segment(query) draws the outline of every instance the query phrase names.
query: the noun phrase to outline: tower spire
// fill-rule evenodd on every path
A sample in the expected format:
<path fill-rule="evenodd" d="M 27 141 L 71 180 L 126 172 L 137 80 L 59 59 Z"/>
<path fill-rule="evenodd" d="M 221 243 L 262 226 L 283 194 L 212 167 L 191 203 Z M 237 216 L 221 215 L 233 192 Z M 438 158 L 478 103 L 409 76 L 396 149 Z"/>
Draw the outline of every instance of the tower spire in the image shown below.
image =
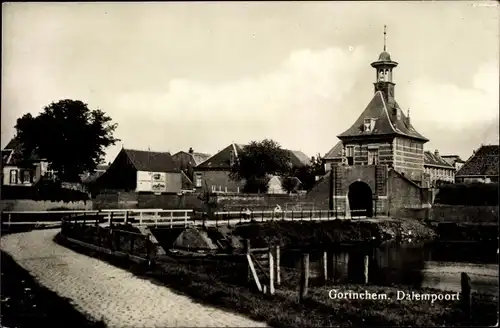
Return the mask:
<path fill-rule="evenodd" d="M 385 52 L 386 50 L 387 40 L 386 25 L 384 25 L 384 46 L 383 51 Z"/>

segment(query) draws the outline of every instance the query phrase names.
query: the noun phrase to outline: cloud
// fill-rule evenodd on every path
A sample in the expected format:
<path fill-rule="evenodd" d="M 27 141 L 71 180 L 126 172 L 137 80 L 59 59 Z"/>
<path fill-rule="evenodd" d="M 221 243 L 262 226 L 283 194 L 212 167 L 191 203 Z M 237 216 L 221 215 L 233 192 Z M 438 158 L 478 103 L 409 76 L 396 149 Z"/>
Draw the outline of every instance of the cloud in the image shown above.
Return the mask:
<path fill-rule="evenodd" d="M 118 95 L 113 106 L 116 110 L 112 116 L 120 121 L 139 119 L 146 116 L 158 122 L 177 122 L 179 126 L 192 127 L 198 124 L 199 128 L 193 138 L 193 129 L 177 129 L 176 140 L 189 139 L 189 144 L 197 137 L 205 134 L 204 129 L 210 131 L 212 142 L 196 140 L 200 147 L 222 147 L 235 139 L 245 142 L 271 137 L 279 141 L 286 140 L 291 147 L 320 151 L 335 141 L 327 142 L 321 148 L 317 147 L 317 138 L 324 139 L 319 133 L 318 127 L 326 128 L 332 122 L 325 122 L 325 115 L 330 116 L 334 110 L 341 108 L 340 104 L 351 90 L 361 69 L 366 65 L 368 59 L 363 48 L 328 48 L 316 51 L 305 49 L 292 52 L 277 69 L 266 74 L 223 83 L 218 83 L 180 79 L 171 80 L 165 87 L 163 92 L 154 92 L 142 91 Z M 228 122 L 236 129 L 232 135 L 226 135 Z M 120 133 L 129 135 L 128 128 L 122 127 Z M 339 131 L 343 125 L 338 122 Z M 222 143 L 216 146 L 214 142 Z"/>
<path fill-rule="evenodd" d="M 428 123 L 431 122 L 441 126 L 458 129 L 467 125 L 492 120 L 498 118 L 499 106 L 499 92 L 498 87 L 499 83 L 498 70 L 499 72 L 498 61 L 481 64 L 472 79 L 472 88 L 462 88 L 453 84 L 447 84 L 437 83 L 431 79 L 427 78 L 420 78 L 413 81 L 407 86 L 406 94 L 408 101 L 408 105 L 415 109 L 412 115 L 415 120 Z M 464 77 L 464 82 L 469 82 L 471 77 Z"/>

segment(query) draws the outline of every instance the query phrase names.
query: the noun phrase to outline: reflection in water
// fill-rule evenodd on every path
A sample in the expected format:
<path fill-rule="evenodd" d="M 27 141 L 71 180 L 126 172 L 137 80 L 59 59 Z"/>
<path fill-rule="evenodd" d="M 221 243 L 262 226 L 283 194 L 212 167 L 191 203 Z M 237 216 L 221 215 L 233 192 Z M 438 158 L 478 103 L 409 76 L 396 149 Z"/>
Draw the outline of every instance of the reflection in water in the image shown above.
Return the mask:
<path fill-rule="evenodd" d="M 471 276 L 473 291 L 488 293 L 498 295 L 498 267 L 496 247 L 489 245 L 469 243 L 397 244 L 391 243 L 382 245 L 369 249 L 362 249 L 355 247 L 345 248 L 334 254 L 328 253 L 330 265 L 327 272 L 334 273 L 334 281 L 359 283 L 364 281 L 363 268 L 364 256 L 369 255 L 369 283 L 385 286 L 396 285 L 403 285 L 414 288 L 427 287 L 452 291 L 460 291 L 460 272 L 466 272 Z M 314 278 L 320 276 L 322 271 L 322 260 L 323 252 L 310 252 L 310 277 Z M 282 255 L 282 266 L 300 269 L 300 252 L 289 252 Z"/>

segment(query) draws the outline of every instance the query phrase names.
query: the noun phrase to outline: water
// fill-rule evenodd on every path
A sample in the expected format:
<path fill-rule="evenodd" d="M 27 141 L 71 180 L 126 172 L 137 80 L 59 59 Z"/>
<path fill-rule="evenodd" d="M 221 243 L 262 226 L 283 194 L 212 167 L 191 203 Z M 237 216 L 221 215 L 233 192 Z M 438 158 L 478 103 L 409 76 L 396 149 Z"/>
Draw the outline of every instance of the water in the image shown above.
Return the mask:
<path fill-rule="evenodd" d="M 461 272 L 465 272 L 470 275 L 473 291 L 494 295 L 498 295 L 498 275 L 499 277 L 497 246 L 476 243 L 443 242 L 439 243 L 401 244 L 386 244 L 371 248 L 345 247 L 335 254 L 329 254 L 329 261 L 336 263 L 328 268 L 330 275 L 334 274 L 335 281 L 364 282 L 363 268 L 365 255 L 369 255 L 369 283 L 385 286 L 400 285 L 415 288 L 427 287 L 447 291 L 461 291 L 460 276 Z M 322 260 L 323 252 L 310 252 L 310 270 L 312 278 L 320 276 L 322 271 Z M 282 255 L 282 266 L 291 267 L 297 270 L 300 268 L 300 252 L 287 252 Z"/>

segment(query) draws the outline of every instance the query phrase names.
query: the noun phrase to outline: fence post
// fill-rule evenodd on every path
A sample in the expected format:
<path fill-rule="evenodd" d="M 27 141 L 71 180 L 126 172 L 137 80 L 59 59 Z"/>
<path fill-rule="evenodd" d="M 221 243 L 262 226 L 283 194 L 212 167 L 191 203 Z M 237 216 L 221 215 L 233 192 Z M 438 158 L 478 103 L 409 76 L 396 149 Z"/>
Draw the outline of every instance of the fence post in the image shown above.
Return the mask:
<path fill-rule="evenodd" d="M 279 286 L 281 282 L 280 275 L 280 247 L 279 245 L 275 247 L 275 262 L 276 268 L 275 272 L 276 276 L 276 285 Z"/>
<path fill-rule="evenodd" d="M 186 228 L 188 224 L 188 211 L 185 211 L 184 216 L 184 222 Z"/>
<path fill-rule="evenodd" d="M 143 220 L 143 212 L 141 211 L 139 215 L 139 222 L 142 226 Z"/>
<path fill-rule="evenodd" d="M 264 211 L 261 211 L 261 221 L 264 222 Z"/>
<path fill-rule="evenodd" d="M 124 225 L 125 224 L 129 223 L 128 222 L 129 216 L 129 212 L 127 211 L 125 211 Z"/>
<path fill-rule="evenodd" d="M 275 291 L 274 282 L 274 266 L 273 249 L 270 247 L 268 251 L 269 263 L 269 293 L 272 295 L 274 295 Z"/>
<path fill-rule="evenodd" d="M 471 317 L 472 298 L 471 287 L 471 280 L 468 274 L 462 271 L 461 276 L 461 289 L 462 309 L 469 320 Z"/>
<path fill-rule="evenodd" d="M 364 257 L 364 283 L 367 284 L 368 284 L 369 266 L 369 256 L 367 255 L 365 256 Z"/>
<path fill-rule="evenodd" d="M 170 215 L 170 228 L 174 227 L 173 226 L 173 212 L 171 212 Z"/>
<path fill-rule="evenodd" d="M 325 283 L 328 279 L 328 254 L 325 250 L 323 253 L 322 262 L 323 276 Z"/>
<path fill-rule="evenodd" d="M 305 296 L 307 296 L 308 289 L 309 273 L 309 254 L 305 253 L 302 256 L 301 271 L 300 288 L 299 301 L 302 302 Z"/>
<path fill-rule="evenodd" d="M 251 254 L 251 250 L 250 239 L 245 239 L 244 250 L 247 257 Z M 248 264 L 247 269 L 247 283 L 251 281 L 251 279 L 252 275 L 250 266 Z"/>

